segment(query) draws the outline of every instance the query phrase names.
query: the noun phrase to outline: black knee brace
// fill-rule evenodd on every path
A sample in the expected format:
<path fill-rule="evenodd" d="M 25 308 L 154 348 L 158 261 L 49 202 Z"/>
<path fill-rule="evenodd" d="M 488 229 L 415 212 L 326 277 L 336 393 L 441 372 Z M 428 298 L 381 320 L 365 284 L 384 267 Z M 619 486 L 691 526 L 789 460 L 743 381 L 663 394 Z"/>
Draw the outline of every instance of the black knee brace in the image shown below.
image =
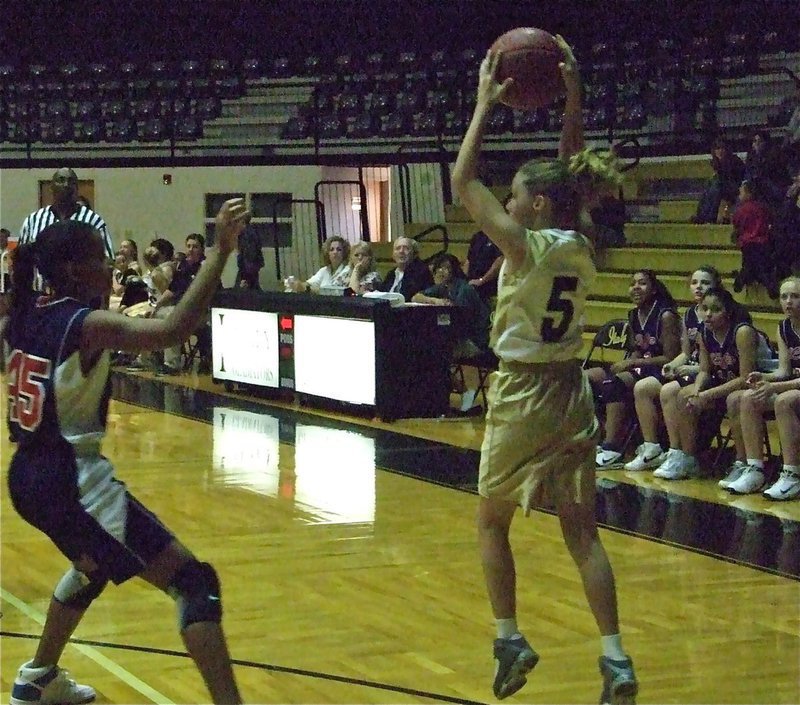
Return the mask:
<path fill-rule="evenodd" d="M 93 600 L 101 594 L 107 584 L 107 580 L 95 580 L 74 568 L 70 568 L 61 579 L 54 590 L 54 598 L 61 604 L 71 608 L 83 610 L 89 607 Z"/>
<path fill-rule="evenodd" d="M 209 564 L 191 560 L 178 570 L 171 582 L 168 592 L 176 601 L 181 631 L 185 630 L 190 625 L 201 622 L 209 622 L 220 623 L 222 616 L 221 589 L 217 574 L 213 567 Z"/>

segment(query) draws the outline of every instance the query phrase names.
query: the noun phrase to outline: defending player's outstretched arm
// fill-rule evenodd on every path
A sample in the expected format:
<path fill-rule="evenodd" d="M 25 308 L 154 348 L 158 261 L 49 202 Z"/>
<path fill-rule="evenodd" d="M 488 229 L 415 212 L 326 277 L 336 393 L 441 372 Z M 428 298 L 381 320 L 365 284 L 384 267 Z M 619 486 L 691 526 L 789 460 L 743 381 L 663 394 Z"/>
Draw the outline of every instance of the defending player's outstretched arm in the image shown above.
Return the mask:
<path fill-rule="evenodd" d="M 164 319 L 131 318 L 107 311 L 95 311 L 87 316 L 82 329 L 81 348 L 87 352 L 104 349 L 134 351 L 147 350 L 157 350 L 177 344 L 188 338 L 198 326 L 206 313 L 229 255 L 235 250 L 239 234 L 244 226 L 244 218 L 247 212 L 242 198 L 225 201 L 216 218 L 216 251 L 207 258 L 191 285 L 171 315 Z"/>

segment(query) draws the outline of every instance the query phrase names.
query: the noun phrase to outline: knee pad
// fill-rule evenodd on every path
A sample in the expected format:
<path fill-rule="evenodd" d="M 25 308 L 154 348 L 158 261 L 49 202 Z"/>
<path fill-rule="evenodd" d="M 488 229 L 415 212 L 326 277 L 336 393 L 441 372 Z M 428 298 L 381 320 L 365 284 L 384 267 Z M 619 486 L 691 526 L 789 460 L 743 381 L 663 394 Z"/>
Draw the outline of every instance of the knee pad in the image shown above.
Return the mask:
<path fill-rule="evenodd" d="M 53 596 L 62 605 L 76 609 L 86 609 L 102 592 L 107 584 L 107 580 L 95 580 L 72 567 L 64 574 L 55 588 Z"/>
<path fill-rule="evenodd" d="M 221 591 L 217 573 L 210 564 L 191 560 L 179 569 L 173 578 L 167 591 L 176 601 L 181 632 L 191 625 L 200 622 L 221 622 L 222 614 Z"/>
<path fill-rule="evenodd" d="M 628 397 L 629 390 L 625 384 L 617 375 L 612 378 L 604 380 L 599 386 L 598 393 L 599 400 L 606 404 L 625 401 Z"/>

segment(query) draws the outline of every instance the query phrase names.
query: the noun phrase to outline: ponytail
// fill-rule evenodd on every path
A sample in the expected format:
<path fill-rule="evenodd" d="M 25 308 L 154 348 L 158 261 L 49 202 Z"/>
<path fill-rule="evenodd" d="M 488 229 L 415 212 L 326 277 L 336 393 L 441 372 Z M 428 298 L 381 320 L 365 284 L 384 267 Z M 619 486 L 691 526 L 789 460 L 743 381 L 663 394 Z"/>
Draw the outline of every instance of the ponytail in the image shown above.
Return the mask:
<path fill-rule="evenodd" d="M 590 148 L 585 148 L 569 158 L 568 167 L 571 174 L 576 178 L 583 188 L 592 191 L 604 185 L 621 185 L 623 178 L 619 168 L 619 161 L 613 150 L 603 151 Z"/>

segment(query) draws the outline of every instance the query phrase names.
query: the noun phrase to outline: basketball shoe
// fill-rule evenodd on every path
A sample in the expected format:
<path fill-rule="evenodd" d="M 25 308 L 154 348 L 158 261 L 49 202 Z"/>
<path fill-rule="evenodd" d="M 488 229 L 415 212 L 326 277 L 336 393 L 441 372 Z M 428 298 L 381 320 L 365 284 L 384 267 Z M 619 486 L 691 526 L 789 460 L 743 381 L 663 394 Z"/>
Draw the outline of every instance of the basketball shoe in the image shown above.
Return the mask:
<path fill-rule="evenodd" d="M 613 660 L 602 655 L 598 662 L 600 672 L 603 678 L 603 688 L 600 699 L 601 705 L 633 704 L 638 691 L 638 685 L 633 667 L 633 661 L 629 658 L 622 660 Z"/>
<path fill-rule="evenodd" d="M 499 638 L 494 641 L 493 655 L 497 662 L 493 687 L 494 695 L 499 699 L 503 699 L 511 695 L 524 686 L 527 681 L 527 675 L 538 663 L 539 657 L 524 637 L 513 639 L 509 638 L 503 639 Z"/>
<path fill-rule="evenodd" d="M 795 499 L 800 497 L 800 476 L 785 468 L 781 472 L 778 480 L 762 493 L 764 497 L 771 500 L 778 501 L 785 501 Z"/>
<path fill-rule="evenodd" d="M 68 672 L 56 666 L 46 666 L 35 668 L 30 667 L 30 662 L 22 665 L 12 688 L 10 700 L 11 705 L 76 705 L 93 701 L 96 696 L 95 690 L 88 686 L 78 684 L 68 677 Z"/>

